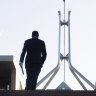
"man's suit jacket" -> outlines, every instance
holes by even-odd
[[[23,63],[25,55],[26,54],[25,64],[25,68],[38,67],[42,67],[43,64],[46,58],[47,53],[46,52],[46,47],[44,41],[41,40],[35,37],[32,38],[25,41],[23,49],[21,54],[20,61],[21,62]]]

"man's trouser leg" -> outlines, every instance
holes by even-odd
[[[31,68],[33,69],[26,69],[27,77],[26,82],[26,86],[25,90],[35,90],[36,88],[37,81],[39,74],[41,70],[41,68],[33,68],[35,69]]]

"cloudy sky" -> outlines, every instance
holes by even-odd
[[[0,55],[14,55],[14,60],[17,70],[20,71],[19,68],[18,64],[20,55],[22,50],[23,44],[26,39],[31,38],[31,34],[33,30],[35,30],[39,31],[40,36],[39,38],[45,41],[46,45],[47,53],[47,58],[38,80],[39,80],[44,76],[52,69],[57,65],[58,57],[58,24],[59,26],[58,17],[58,12],[60,9],[61,13],[61,19],[64,20],[64,11],[63,0],[0,0]],[[95,75],[96,71],[96,56],[95,58],[96,50],[96,23],[95,25],[96,19],[96,10],[95,12],[96,6],[96,0],[66,0],[66,19],[67,21],[68,10],[71,10],[71,57],[72,65],[94,84],[95,84],[96,79]],[[68,63],[66,62],[65,66],[66,71],[65,82],[73,89],[83,89],[80,87],[81,88],[74,86],[73,85],[75,81],[76,85],[75,79],[68,68]],[[55,78],[49,87],[53,89],[57,87],[60,83],[64,81],[63,63],[62,61],[60,70]],[[62,26],[61,33],[61,52],[63,55],[63,46],[64,48],[63,42],[64,38],[63,37],[63,28]],[[66,55],[67,53],[67,39],[66,41]],[[66,26],[66,37],[67,35],[67,31],[68,31]],[[72,80],[69,79],[72,77]],[[51,87],[54,85],[54,88]]]

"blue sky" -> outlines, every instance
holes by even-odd
[[[63,0],[14,0],[1,0],[0,3],[0,55],[14,55],[15,63],[18,69],[18,64],[20,55],[22,50],[23,44],[26,39],[31,38],[31,34],[33,30],[38,30],[40,35],[40,37],[39,38],[45,41],[48,55],[45,63],[41,73],[39,77],[39,79],[46,75],[50,70],[56,66],[58,59],[58,11],[61,10],[62,18],[63,21]],[[96,5],[96,1],[94,0],[66,0],[66,21],[67,19],[67,14],[68,10],[71,10],[71,56],[71,60],[74,67],[76,68],[86,77],[94,84],[95,84],[96,76],[95,78],[96,69],[95,71],[96,63],[95,57],[96,51],[96,41],[96,24],[95,26],[96,18],[96,11],[95,13]],[[61,41],[61,52],[63,55],[63,28],[62,26]],[[62,76],[62,78],[59,80],[55,78],[54,82],[60,81],[58,82],[56,86],[63,81],[63,72],[61,70]],[[67,68],[66,69],[66,82],[70,82],[71,84],[71,81],[67,79],[68,75]],[[66,28],[66,35],[67,33],[67,26]],[[63,63],[61,63],[61,66],[63,66]],[[66,42],[66,46],[68,46],[67,45],[67,41]],[[66,47],[66,52],[68,48]],[[67,62],[66,65],[67,67]]]

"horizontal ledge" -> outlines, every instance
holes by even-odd
[[[0,55],[0,61],[13,61],[13,55]]]

